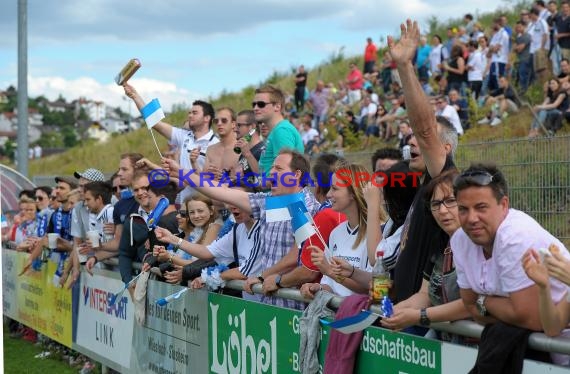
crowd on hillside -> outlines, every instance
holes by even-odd
[[[552,337],[563,333],[570,319],[570,255],[563,244],[526,213],[509,206],[509,190],[504,175],[496,166],[477,161],[460,173],[453,161],[459,135],[468,127],[468,119],[461,120],[454,103],[468,93],[479,95],[488,90],[504,114],[511,110],[509,78],[503,74],[507,68],[505,26],[496,22],[489,46],[489,61],[477,79],[458,81],[454,75],[464,75],[474,55],[487,56],[487,52],[477,52],[485,32],[467,15],[468,24],[451,33],[447,48],[435,43],[429,51],[416,23],[407,22],[398,41],[390,39],[386,56],[391,83],[386,87],[388,76],[376,63],[377,52],[371,40],[366,45],[364,73],[351,63],[346,81],[336,89],[318,81],[315,89],[306,95],[307,72],[300,66],[291,108],[287,109],[287,96],[280,88],[268,85],[257,88],[250,109],[216,108],[206,101],[194,101],[181,128],[159,120],[151,129],[169,141],[170,149],[159,159],[152,148],[146,154],[126,153],[117,162],[117,171],[108,182],[101,171],[91,167],[75,172],[74,177],[56,176],[56,188],[40,187],[21,195],[20,210],[12,226],[3,230],[3,239],[12,242],[14,249],[30,253],[23,272],[34,272],[45,261],[57,261],[60,284],[72,286],[81,272],[104,266],[103,260],[117,256],[121,278],[132,293],[146,277],[135,278],[132,263],[141,261],[143,274],[151,271],[166,282],[199,288],[234,279],[245,280],[244,292],[234,296],[279,306],[303,309],[307,304],[273,295],[280,288],[298,288],[307,299],[360,295],[355,304],[342,306],[357,313],[367,301],[373,268],[390,274],[393,314],[378,321],[382,327],[469,345],[480,344],[476,367],[521,367],[526,346],[521,345],[531,331],[543,331]],[[339,136],[331,141],[340,149],[349,131],[364,131],[369,136],[398,137],[398,144],[376,150],[368,167],[348,162],[339,154],[322,152],[327,140],[324,123],[334,124]],[[299,243],[290,218],[276,217],[273,210],[274,198],[294,196],[308,214],[317,232]],[[480,341],[430,330],[430,323],[471,319],[486,326]],[[141,109],[147,105],[132,85],[124,84],[125,93]],[[438,81],[440,90],[431,103],[426,95],[430,78]],[[334,364],[338,372],[351,372],[347,362],[325,361],[325,373]],[[314,356],[301,359],[303,372],[314,372]],[[568,366],[568,356],[544,357],[539,358]],[[214,266],[221,272],[219,280],[201,270]],[[531,11],[535,24],[542,2],[538,0]],[[302,324],[319,317],[318,313],[305,313]],[[252,293],[254,284],[261,284],[263,294]],[[506,337],[497,347],[497,336]],[[386,109],[380,100],[391,103]],[[375,93],[382,84],[383,94]],[[359,105],[360,111],[348,110]]]

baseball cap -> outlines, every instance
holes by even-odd
[[[74,174],[75,178],[79,179],[81,177],[86,179],[90,181],[97,181],[101,182],[105,181],[105,179],[104,175],[100,170],[92,168],[89,168],[84,171],[80,173],[76,171]]]
[[[66,183],[71,187],[69,188],[74,189],[78,187],[77,181],[72,178],[63,176],[59,176],[55,177],[55,183],[62,182]]]

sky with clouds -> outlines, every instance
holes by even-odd
[[[174,104],[189,103],[198,98],[214,97],[223,90],[237,91],[248,85],[256,85],[276,71],[282,72],[303,63],[309,70],[343,47],[346,55],[362,54],[366,37],[370,36],[377,44],[388,35],[397,35],[399,23],[408,18],[416,19],[426,26],[428,17],[436,15],[440,20],[459,17],[468,12],[475,14],[495,10],[500,6],[509,6],[509,1],[485,0],[472,1],[424,0],[391,1],[383,0],[237,0],[147,0],[143,1],[125,0],[28,0],[28,52],[29,96],[43,95],[54,100],[61,94],[69,101],[81,96],[106,102],[112,105],[127,108],[122,89],[114,84],[113,78],[130,58],[139,58],[143,66],[131,81],[146,99],[157,97],[167,110]],[[0,90],[17,83],[17,0],[1,0],[0,25]]]

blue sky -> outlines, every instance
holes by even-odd
[[[131,81],[146,99],[157,97],[168,110],[172,105],[219,94],[222,90],[237,91],[248,85],[257,84],[268,77],[273,71],[286,71],[302,62],[310,70],[344,46],[346,55],[362,54],[366,37],[370,36],[378,45],[381,38],[398,33],[399,23],[409,17],[425,24],[429,16],[436,15],[442,20],[459,17],[468,12],[474,14],[509,6],[509,1],[484,0],[474,1],[422,0],[391,1],[381,0],[278,0],[211,0],[207,1],[187,0],[120,0],[28,0],[28,52],[29,94],[33,96],[44,95],[53,100],[60,94],[70,101],[81,96],[128,108],[121,88],[114,85],[113,78],[130,58],[138,57],[143,66]],[[0,25],[0,90],[17,83],[17,0],[1,0]]]

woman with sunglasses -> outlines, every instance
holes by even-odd
[[[36,216],[37,236],[42,238],[47,232],[47,228],[52,214],[54,210],[50,208],[50,196],[52,192],[52,188],[45,186],[35,187],[34,193],[35,195],[35,202],[37,210],[38,211]]]

